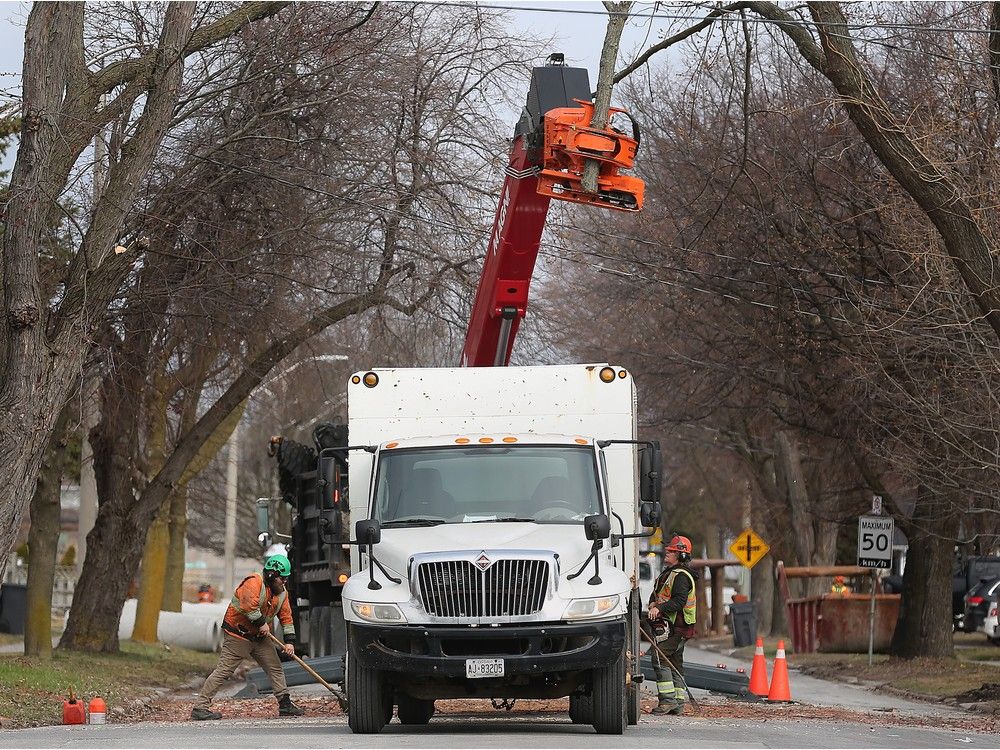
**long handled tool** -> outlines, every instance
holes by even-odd
[[[291,657],[309,674],[320,684],[331,692],[336,698],[341,709],[346,713],[348,709],[348,703],[346,697],[342,693],[327,682],[314,670],[309,666],[299,657],[293,653]],[[269,631],[268,636],[272,642],[283,649],[285,645],[271,633]]]
[[[651,633],[641,628],[643,635],[647,636],[648,641],[656,651],[659,656],[667,665],[677,677],[679,677],[686,692],[693,706],[700,711],[700,705],[694,696],[683,675],[673,664],[663,651],[660,649]]]

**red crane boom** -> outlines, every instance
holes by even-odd
[[[517,126],[468,328],[462,356],[462,366],[505,366],[509,361],[516,335],[527,308],[529,287],[551,198],[598,205],[618,210],[635,211],[642,207],[643,184],[640,179],[618,173],[620,169],[631,169],[640,137],[634,120],[632,137],[612,128],[596,129],[589,127],[592,110],[587,70],[563,66],[562,55],[551,55],[547,66],[534,68],[526,106]],[[580,185],[584,161],[589,158],[601,161],[598,193],[585,193]]]

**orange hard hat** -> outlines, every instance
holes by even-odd
[[[691,541],[687,537],[676,535],[669,542],[665,547],[666,551],[681,553],[691,553],[692,549]]]
[[[841,584],[845,583],[845,577],[842,575],[837,575],[834,579],[836,583]]]

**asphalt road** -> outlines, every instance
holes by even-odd
[[[655,748],[678,747],[707,748],[771,748],[775,747],[852,748],[997,748],[1000,735],[970,734],[931,729],[869,726],[828,722],[728,720],[708,721],[692,717],[644,717],[638,727],[630,728],[623,737],[598,736],[589,727],[573,726],[565,717],[525,720],[493,715],[486,718],[435,718],[427,727],[405,728],[393,722],[380,735],[360,736],[351,734],[345,719],[304,719],[257,722],[235,720],[207,723],[150,723],[97,727],[51,727],[2,733],[5,748],[116,748],[137,747],[160,748],[231,748],[244,746],[250,737],[254,747],[313,748],[482,748],[524,747],[541,748]]]
[[[253,746],[293,748],[484,748],[554,748],[579,747],[651,748],[678,747],[768,748],[777,747],[853,748],[1000,747],[999,734],[971,733],[914,726],[882,726],[843,721],[779,719],[707,719],[696,716],[673,717],[643,716],[638,727],[630,728],[623,737],[599,736],[588,726],[575,726],[564,716],[547,715],[527,720],[524,715],[498,713],[488,709],[482,714],[438,716],[426,727],[405,727],[393,722],[378,736],[353,736],[343,718],[274,719],[265,722],[233,719],[218,722],[148,723],[124,725],[56,727],[0,732],[0,748],[168,748],[195,747],[232,749],[246,744],[246,737],[253,737]],[[811,678],[791,671],[792,698],[801,703],[863,711],[884,710],[900,717],[973,716],[955,708],[914,701],[857,686]],[[746,664],[711,652],[688,647],[686,660],[711,665],[724,661],[730,670]],[[297,695],[326,695],[320,686],[303,686],[292,690]],[[695,690],[696,697],[706,697],[705,691]]]

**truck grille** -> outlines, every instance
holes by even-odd
[[[512,559],[497,561],[483,572],[469,561],[439,561],[419,563],[417,570],[420,600],[425,610],[432,615],[451,618],[524,616],[536,613],[542,609],[548,585],[549,565],[545,560],[523,560]]]

